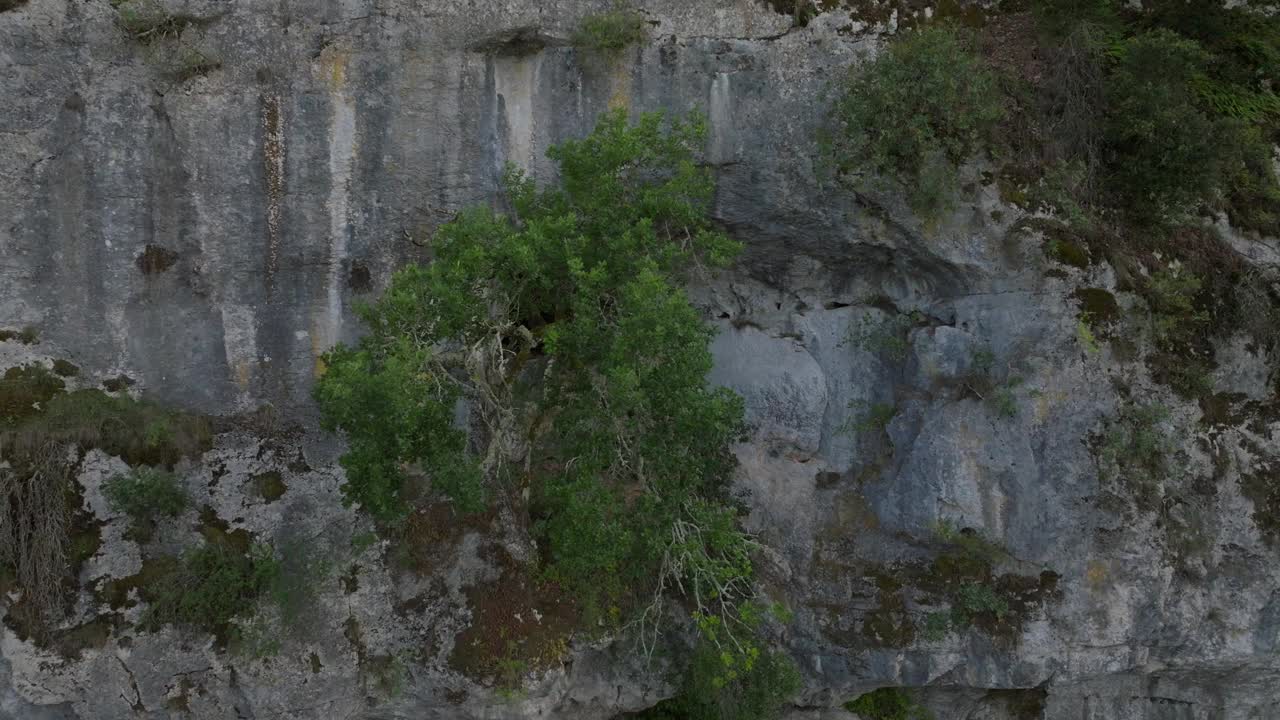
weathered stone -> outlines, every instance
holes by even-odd
[[[0,718],[603,718],[648,707],[675,691],[666,667],[613,638],[555,640],[560,627],[523,618],[511,627],[538,639],[539,664],[511,694],[449,662],[477,616],[476,592],[520,594],[496,515],[468,523],[425,509],[410,543],[366,542],[369,521],[340,504],[340,441],[317,430],[309,391],[325,350],[360,333],[352,302],[380,288],[401,262],[426,257],[431,232],[467,205],[501,203],[496,190],[506,162],[553,181],[547,146],[587,132],[604,109],[705,111],[710,123],[707,153],[718,180],[714,215],[747,249],[733,269],[697,280],[690,293],[718,328],[712,379],[744,394],[752,437],[736,449],[748,527],[763,540],[761,588],[795,613],[780,638],[805,677],[794,718],[843,720],[842,703],[880,686],[906,686],[940,720],[1146,720],[1271,717],[1280,703],[1280,524],[1280,428],[1274,360],[1240,337],[1219,343],[1213,397],[1189,404],[1153,381],[1139,354],[1150,338],[1124,322],[1143,306],[1100,258],[1053,264],[1038,233],[1011,230],[1024,213],[978,181],[947,218],[925,227],[894,194],[856,196],[821,180],[814,164],[827,82],[909,17],[830,8],[801,27],[770,3],[742,0],[640,2],[652,37],[612,61],[575,50],[568,40],[579,18],[610,5],[586,0],[396,0],[306,4],[198,0],[164,5],[190,22],[222,65],[181,83],[116,26],[111,3],[33,0],[0,14],[0,328],[36,328],[39,343],[0,342],[0,369],[63,360],[81,368],[65,384],[147,394],[189,410],[226,415],[270,404],[300,432],[226,428],[203,458],[176,467],[194,509],[158,525],[151,544],[140,548],[102,498],[101,483],[124,464],[95,450],[80,465],[85,509],[102,524],[101,547],[80,565],[80,590],[62,630],[95,629],[70,657],[4,630],[0,642]],[[211,636],[139,628],[153,559],[198,542],[202,534],[271,541],[316,589],[286,627],[266,609],[256,619],[281,646],[269,658],[218,649]],[[1098,457],[1107,418],[1132,397],[1167,405],[1179,450],[1143,505],[1124,477],[1105,477]],[[1018,612],[1017,624],[975,614],[972,625],[929,638],[927,619],[959,602],[942,570],[969,561]],[[1086,300],[1112,314],[1097,354],[1082,345],[1077,324]],[[1220,228],[1246,261],[1275,268],[1278,245]],[[989,556],[974,562],[945,533],[984,538]],[[860,342],[865,323],[894,325],[892,343]],[[550,601],[531,593],[502,600],[543,613]]]

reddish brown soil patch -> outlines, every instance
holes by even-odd
[[[560,663],[567,652],[567,644],[580,616],[580,609],[556,584],[535,579],[530,569],[515,562],[503,551],[499,550],[498,563],[502,568],[500,577],[495,581],[472,588],[466,593],[473,617],[470,626],[458,635],[449,662],[450,667],[474,678],[490,679],[502,686],[516,686],[526,673],[544,671]]]
[[[396,566],[424,577],[430,575],[453,558],[456,547],[462,536],[468,530],[482,532],[488,528],[493,518],[492,512],[468,516],[457,513],[449,503],[436,502],[418,508],[406,520],[403,531],[398,537],[393,537],[387,551],[387,558]]]

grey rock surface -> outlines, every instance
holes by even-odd
[[[1239,336],[1219,348],[1215,390],[1255,409],[1224,422],[1153,381],[1144,362],[1107,344],[1093,355],[1078,338],[1077,287],[1105,288],[1132,306],[1108,267],[1062,268],[1044,257],[1042,237],[1015,227],[1021,214],[980,181],[947,219],[923,228],[895,198],[859,198],[822,182],[812,162],[829,79],[879,46],[880,30],[828,11],[802,29],[758,0],[640,1],[652,38],[612,62],[574,49],[566,41],[581,16],[609,8],[605,0],[313,0],[301,3],[189,0],[164,5],[199,21],[199,42],[222,66],[185,82],[121,31],[106,0],[31,0],[0,19],[0,327],[38,327],[40,344],[0,343],[0,367],[63,357],[81,366],[84,386],[125,374],[150,396],[193,411],[231,415],[268,403],[304,428],[297,435],[226,431],[200,461],[181,467],[182,482],[219,521],[291,549],[291,559],[335,558],[298,626],[267,659],[224,652],[209,638],[119,629],[72,657],[23,640],[7,626],[0,640],[0,718],[605,718],[646,708],[674,692],[668,676],[622,643],[575,644],[555,668],[528,676],[515,696],[458,670],[454,649],[476,613],[475,594],[520,593],[494,558],[500,523],[447,527],[424,573],[407,573],[377,545],[360,546],[368,522],[340,505],[337,440],[316,431],[309,392],[322,351],[361,332],[352,304],[377,292],[400,262],[423,258],[429,233],[466,205],[497,203],[500,171],[510,161],[546,182],[555,176],[544,149],[587,131],[607,108],[707,112],[718,183],[715,216],[747,249],[734,269],[702,279],[690,292],[718,328],[712,379],[744,395],[753,437],[736,449],[749,527],[768,547],[761,585],[796,614],[780,639],[804,673],[795,720],[842,720],[841,704],[875,687],[905,686],[941,720],[1263,720],[1280,716],[1280,566],[1275,539],[1260,530],[1248,480],[1280,470],[1280,413],[1275,412],[1276,362]],[[998,546],[995,575],[1020,595],[1014,623],[929,636],[925,621],[948,606],[945,594],[928,591],[944,527],[974,531]],[[1135,504],[1100,468],[1096,443],[1129,394],[1163,402],[1180,452],[1153,508]],[[142,569],[142,554],[101,497],[101,482],[123,463],[96,452],[81,467],[86,505],[104,525],[102,549],[81,570],[82,592],[67,628],[90,622],[104,609],[97,591]],[[1278,267],[1277,241],[1224,230],[1235,248],[1257,266]],[[196,510],[157,529],[174,549],[198,538]],[[272,503],[250,492],[253,477],[278,472],[288,490]],[[893,409],[886,423],[865,422],[876,405]]]

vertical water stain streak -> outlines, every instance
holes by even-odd
[[[496,98],[499,103],[499,116],[505,123],[505,159],[526,172],[532,171],[534,155],[534,91],[537,84],[540,66],[540,55],[533,56],[499,57],[494,59],[493,64]]]
[[[320,336],[317,340],[321,350],[328,350],[339,341],[342,322],[342,302],[346,276],[344,265],[347,258],[350,227],[348,215],[352,176],[357,149],[355,108],[346,83],[347,56],[339,52],[326,53],[326,61],[329,66],[331,109],[329,132],[329,162],[330,188],[328,205],[330,242],[326,291],[326,303],[323,320],[319,324]],[[319,362],[315,368],[318,373],[323,371],[323,365]]]
[[[710,87],[709,120],[711,139],[709,151],[709,160],[714,164],[727,164],[735,161],[736,153],[734,137],[731,83],[731,75],[727,73],[718,73]]]
[[[264,278],[267,292],[269,296],[273,289],[274,277],[278,267],[282,205],[285,192],[285,153],[284,126],[279,94],[265,94],[260,97],[260,109],[263,137],[263,155],[266,201],[267,249]]]

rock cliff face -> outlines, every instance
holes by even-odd
[[[762,583],[795,614],[781,639],[805,677],[795,718],[847,718],[841,704],[877,686],[904,686],[941,720],[1259,720],[1280,716],[1280,433],[1276,360],[1242,335],[1218,342],[1212,394],[1191,403],[1154,381],[1144,355],[1147,331],[1119,319],[1142,304],[1106,262],[1062,264],[1046,254],[1046,239],[973,168],[963,203],[942,221],[924,227],[893,197],[859,197],[820,182],[814,167],[827,83],[892,31],[839,8],[800,26],[759,0],[641,2],[651,39],[613,59],[576,50],[566,41],[579,19],[610,4],[583,0],[317,0],[307,3],[195,0],[165,5],[199,30],[201,48],[220,65],[183,78],[156,48],[127,37],[106,0],[32,0],[0,13],[0,326],[36,328],[40,342],[0,341],[0,368],[61,358],[79,365],[78,388],[125,375],[150,396],[183,409],[244,420],[219,424],[211,451],[179,468],[197,509],[160,525],[154,542],[175,550],[207,533],[245,531],[285,549],[286,563],[315,567],[317,592],[274,654],[229,653],[212,637],[138,630],[144,555],[102,497],[101,484],[124,463],[95,450],[79,466],[85,506],[100,524],[101,546],[83,564],[74,612],[43,648],[9,623],[0,642],[0,718],[607,718],[648,707],[674,691],[660,664],[645,665],[626,644],[574,644],[528,674],[519,692],[495,691],[491,667],[476,659],[497,626],[529,636],[557,631],[556,605],[495,551],[499,514],[460,524],[440,507],[406,549],[365,542],[369,522],[340,505],[337,439],[317,431],[308,393],[324,350],[361,332],[352,304],[378,291],[398,263],[424,255],[420,243],[462,207],[494,202],[505,162],[553,180],[547,146],[587,132],[606,108],[700,110],[709,116],[708,160],[717,168],[716,218],[748,248],[736,267],[691,289],[718,329],[714,378],[744,395],[753,437],[737,449],[749,525],[767,547]],[[1173,439],[1172,455],[1147,489],[1117,480],[1108,446],[1129,446],[1137,405],[1159,403],[1169,412],[1143,430]],[[1280,268],[1280,244],[1220,228],[1237,253],[1257,267]],[[1078,328],[1084,303],[1114,336],[1095,351]],[[1002,612],[949,613],[986,600]]]

